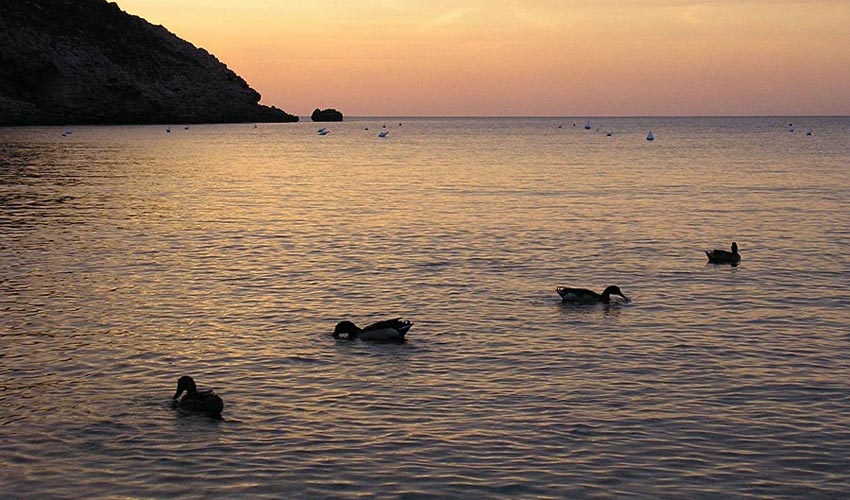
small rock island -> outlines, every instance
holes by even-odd
[[[312,112],[311,119],[314,122],[339,122],[343,121],[343,114],[339,111],[335,109],[331,108],[321,110],[317,108]]]
[[[178,123],[295,122],[299,118],[275,107],[258,104],[261,96],[240,77],[207,51],[179,38],[166,29],[124,12],[116,4],[102,0],[1,0],[0,5],[0,125],[133,124]]]

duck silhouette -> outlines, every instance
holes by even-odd
[[[601,294],[588,289],[564,287],[556,287],[556,291],[562,299],[563,302],[581,304],[589,304],[600,303],[607,304],[611,302],[611,295],[617,295],[621,297],[627,302],[630,300],[621,290],[618,286],[612,285],[606,288]]]
[[[332,336],[337,339],[342,338],[344,334],[349,340],[360,339],[365,341],[384,342],[404,342],[406,334],[412,326],[412,322],[398,318],[380,321],[373,323],[363,328],[357,327],[353,322],[345,320],[338,323],[335,328]]]
[[[714,250],[705,252],[708,258],[709,263],[718,264],[735,264],[740,263],[741,257],[738,251],[738,246],[736,242],[733,242],[731,246],[731,252],[719,249],[714,249]]]
[[[172,407],[186,411],[196,413],[200,413],[215,417],[220,417],[224,406],[223,401],[219,396],[214,394],[212,390],[198,391],[194,379],[190,376],[183,376],[178,379],[177,390],[172,399]],[[185,392],[181,399],[180,396]]]

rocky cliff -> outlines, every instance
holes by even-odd
[[[310,119],[314,122],[339,122],[343,121],[343,114],[339,111],[335,109],[331,108],[321,110],[317,107],[313,112]]]
[[[116,4],[101,0],[0,0],[0,125],[49,124],[188,123],[235,122],[289,122],[299,118],[274,107],[259,105],[260,95],[241,78],[208,52],[179,38],[161,26],[154,26],[143,19],[123,12]]]

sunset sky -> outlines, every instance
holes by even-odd
[[[511,0],[239,0],[118,0],[119,6],[213,53],[263,95],[262,102],[304,116],[317,107],[335,107],[350,116],[561,116],[850,114],[850,1],[846,0]]]

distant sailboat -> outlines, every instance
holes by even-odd
[[[613,135],[611,131],[609,131],[606,133],[606,137],[611,137]]]
[[[171,132],[171,127],[170,125],[166,128],[166,132],[169,133]]]
[[[589,130],[592,128],[590,120],[586,120],[585,124],[584,125],[585,130]]]
[[[812,136],[813,134],[813,130],[812,128],[808,128],[806,132],[807,137],[808,136]]]
[[[646,138],[647,141],[654,141],[654,136],[651,130],[650,130]]]
[[[318,135],[323,136],[327,135],[329,132],[329,130],[323,128],[318,131]]]

